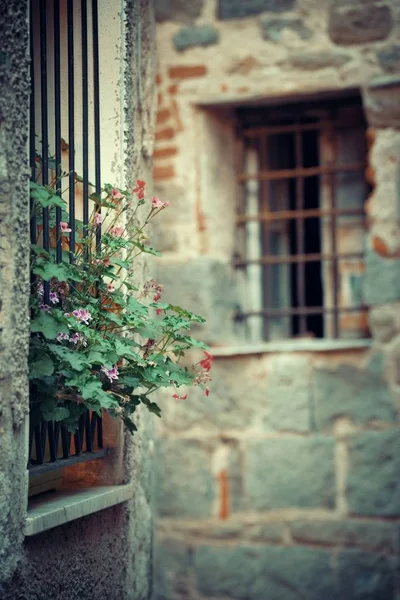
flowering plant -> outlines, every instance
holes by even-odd
[[[80,417],[87,408],[99,414],[105,409],[113,416],[121,418],[130,431],[135,431],[134,412],[141,403],[151,412],[159,416],[162,410],[149,396],[162,387],[173,387],[173,398],[184,400],[188,393],[180,391],[181,386],[199,385],[207,396],[212,358],[205,345],[190,336],[191,323],[203,323],[205,319],[177,306],[161,302],[162,286],[152,279],[139,286],[135,280],[133,266],[141,253],[160,254],[148,244],[144,229],[169,204],[153,197],[150,202],[145,199],[145,182],[139,180],[132,192],[105,185],[100,194],[92,194],[93,208],[85,223],[76,219],[71,221],[63,198],[55,193],[55,187],[31,183],[32,218],[36,221],[38,238],[31,248],[31,268],[33,276],[31,299],[31,334],[29,360],[31,387],[31,411],[33,418],[62,422],[70,431],[75,431]],[[202,349],[205,357],[190,368],[180,365],[181,359],[190,348]],[[50,243],[46,251],[40,243],[44,230],[43,208],[46,212]],[[143,210],[147,215],[138,226],[138,215]]]

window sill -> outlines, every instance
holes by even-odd
[[[310,339],[298,339],[296,340],[286,340],[274,342],[269,342],[221,347],[212,347],[211,351],[214,357],[225,357],[247,355],[267,353],[292,352],[332,352],[362,349],[371,347],[372,339],[344,340]]]
[[[34,498],[29,504],[25,528],[25,536],[31,536],[94,513],[129,500],[133,494],[133,483],[123,485],[95,487],[61,491],[56,494],[49,493],[44,496]]]

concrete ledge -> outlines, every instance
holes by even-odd
[[[31,536],[74,520],[121,503],[133,497],[133,484],[125,484],[127,485],[105,486],[62,491],[55,494],[48,493],[44,496],[35,498],[29,503],[24,532],[26,536]]]
[[[308,339],[286,340],[275,342],[267,342],[256,344],[240,345],[221,347],[211,347],[211,353],[216,357],[224,357],[246,355],[266,353],[291,352],[333,352],[337,351],[362,349],[371,347],[372,343],[372,339],[346,340]]]

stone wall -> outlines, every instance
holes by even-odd
[[[129,501],[35,536],[24,538],[24,524],[27,511],[28,482],[26,425],[28,408],[27,353],[29,326],[28,300],[29,288],[29,206],[28,181],[30,172],[27,151],[29,104],[28,2],[22,0],[1,1],[0,73],[2,83],[0,97],[0,227],[1,231],[0,280],[0,315],[1,321],[0,370],[0,599],[5,600],[46,600],[53,598],[68,600],[103,598],[107,600],[124,599],[147,600],[151,592],[152,521],[151,502],[151,457],[152,415],[144,413],[139,416],[139,435],[125,440],[122,481],[135,481],[135,493]],[[154,17],[151,3],[146,0],[128,0],[118,7],[112,2],[110,8],[118,13],[117,32],[111,51],[119,53],[119,62],[113,61],[112,84],[104,91],[114,104],[110,119],[120,144],[110,144],[114,137],[103,140],[105,152],[117,158],[114,175],[131,188],[138,175],[146,180],[151,190],[151,162],[155,120],[154,69]],[[145,277],[146,265],[137,268],[136,275]],[[106,3],[101,3],[100,10],[106,10]]]
[[[400,4],[392,0],[250,0],[201,0],[189,2],[156,0],[158,63],[158,112],[154,173],[157,195],[171,202],[167,221],[156,237],[165,254],[158,276],[168,299],[185,304],[207,317],[209,323],[200,335],[211,344],[216,358],[210,397],[192,392],[183,404],[165,397],[158,437],[157,504],[158,508],[155,600],[228,600],[356,599],[396,600],[399,592],[396,576],[399,554],[400,496],[399,482],[400,336],[400,188],[400,43]],[[235,252],[235,107],[253,103],[286,102],[294,95],[328,94],[351,88],[360,90],[368,123],[369,166],[365,175],[373,188],[366,205],[368,232],[365,241],[366,268],[363,293],[369,312],[370,340],[339,345],[326,341],[303,340],[246,348],[232,319],[242,288],[230,265]]]

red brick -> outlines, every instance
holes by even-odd
[[[171,79],[183,79],[201,77],[206,75],[207,69],[205,65],[184,65],[180,66],[174,66],[169,68],[168,74]]]
[[[163,148],[155,149],[154,154],[154,158],[157,159],[164,158],[168,158],[177,155],[178,151],[176,147],[167,147]]]
[[[166,122],[170,118],[171,114],[169,109],[168,108],[164,108],[166,109],[159,110],[157,114],[157,124],[162,124]]]
[[[170,95],[174,95],[177,94],[178,90],[178,86],[176,83],[171,85],[168,88],[168,92]]]
[[[157,74],[155,80],[156,84],[159,85],[162,83],[162,78],[160,74]]]
[[[162,129],[156,132],[156,140],[169,140],[175,137],[175,132],[174,128],[170,127],[167,128],[163,129]]]
[[[155,166],[153,170],[153,176],[156,181],[160,180],[164,180],[173,178],[175,175],[175,170],[173,165],[168,165],[166,166]]]

